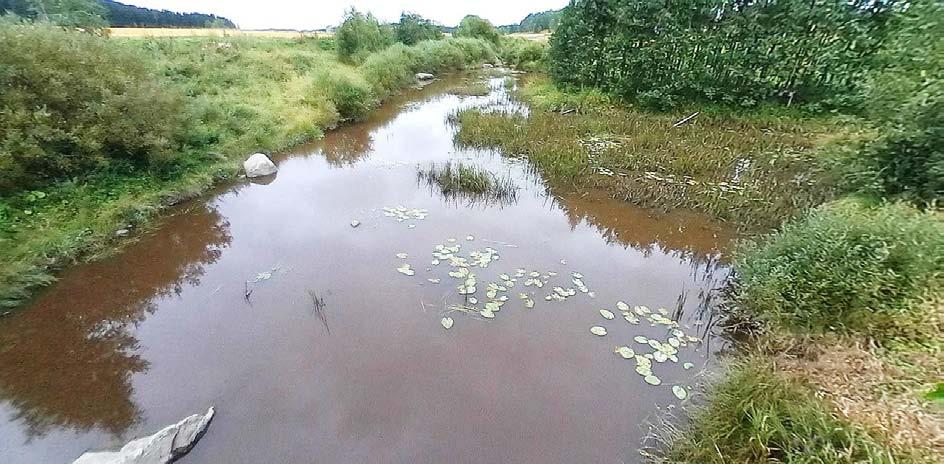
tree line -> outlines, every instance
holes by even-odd
[[[212,27],[235,28],[235,24],[228,19],[211,14],[193,13],[179,13],[166,10],[157,10],[129,5],[110,0],[0,0],[0,14],[11,14],[31,20],[45,20],[64,26],[88,28],[115,27],[140,27],[193,28]]]

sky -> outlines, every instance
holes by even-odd
[[[339,24],[345,10],[352,6],[363,12],[371,12],[384,21],[395,22],[403,11],[413,12],[445,25],[456,25],[466,14],[475,14],[485,18],[497,25],[516,24],[529,13],[561,8],[567,4],[566,0],[343,0],[118,0],[124,3],[144,7],[182,12],[210,13],[228,18],[244,29],[316,29]]]

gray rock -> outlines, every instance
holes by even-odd
[[[495,66],[489,63],[484,63],[482,66],[483,69],[491,69]]]
[[[436,77],[432,74],[428,73],[416,73],[415,78],[419,81],[427,81],[432,80]]]
[[[246,160],[243,165],[247,177],[251,178],[267,176],[276,173],[278,170],[277,166],[264,154],[260,153],[256,153]]]
[[[175,461],[189,452],[206,431],[215,413],[215,409],[211,407],[204,415],[196,414],[186,418],[176,424],[167,427],[150,436],[137,439],[128,443],[118,451],[104,452],[87,452],[74,461],[73,464],[167,464]]]
[[[120,238],[125,237],[127,237],[130,233],[131,232],[127,229],[122,228],[124,229],[120,229],[115,232],[115,236]]]
[[[359,221],[355,219],[351,221],[350,225],[352,228],[356,228],[360,226],[361,225],[360,221]]]

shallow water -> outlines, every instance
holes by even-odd
[[[664,215],[637,209],[594,192],[559,195],[522,161],[455,147],[447,116],[461,106],[510,106],[498,79],[489,97],[457,97],[446,91],[458,81],[450,79],[392,101],[366,122],[338,129],[320,141],[279,157],[280,173],[272,180],[234,184],[175,209],[156,230],[111,259],[71,268],[28,308],[0,321],[0,463],[70,462],[87,449],[111,449],[214,405],[219,411],[206,436],[182,462],[440,463],[445,462],[639,462],[639,442],[660,409],[680,404],[670,386],[691,384],[722,344],[709,330],[713,294],[729,273],[722,257],[732,233],[693,214]],[[432,249],[451,237],[466,251],[494,247],[501,259],[475,271],[479,279],[478,299],[485,302],[485,283],[519,269],[559,272],[545,288],[532,288],[537,306],[526,310],[517,295],[524,290],[521,279],[494,320],[452,312],[456,325],[447,331],[439,324],[447,306],[463,302],[447,264],[430,265]],[[634,370],[635,364],[612,353],[617,344],[638,347],[633,336],[664,337],[667,329],[624,322],[614,304],[619,301],[669,310],[687,332],[704,340],[679,351],[679,363],[665,362],[654,368],[664,384],[650,387]],[[511,177],[520,188],[516,202],[498,205],[447,199],[417,180],[417,168],[457,158]],[[595,297],[580,292],[564,301],[544,301],[554,285],[570,287],[570,272],[580,272]],[[383,214],[383,206],[429,209],[427,219],[399,222]],[[395,269],[409,262],[417,274],[409,278]],[[608,328],[606,337],[590,335],[594,324]],[[601,318],[601,307],[617,313],[615,321]]]

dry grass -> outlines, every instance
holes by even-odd
[[[281,30],[250,30],[215,28],[139,28],[124,27],[120,28],[107,28],[108,34],[113,37],[126,38],[159,37],[257,37],[290,39],[303,38],[329,38],[334,36],[330,33]]]
[[[936,463],[944,454],[944,408],[932,404],[922,397],[944,374],[944,352],[934,352],[878,353],[859,340],[834,337],[822,337],[814,340],[804,339],[782,339],[778,342],[783,345],[771,355],[778,371],[784,372],[788,377],[811,386],[817,396],[828,401],[842,418],[862,426],[887,440],[890,446],[902,453],[917,454],[916,459]]]

